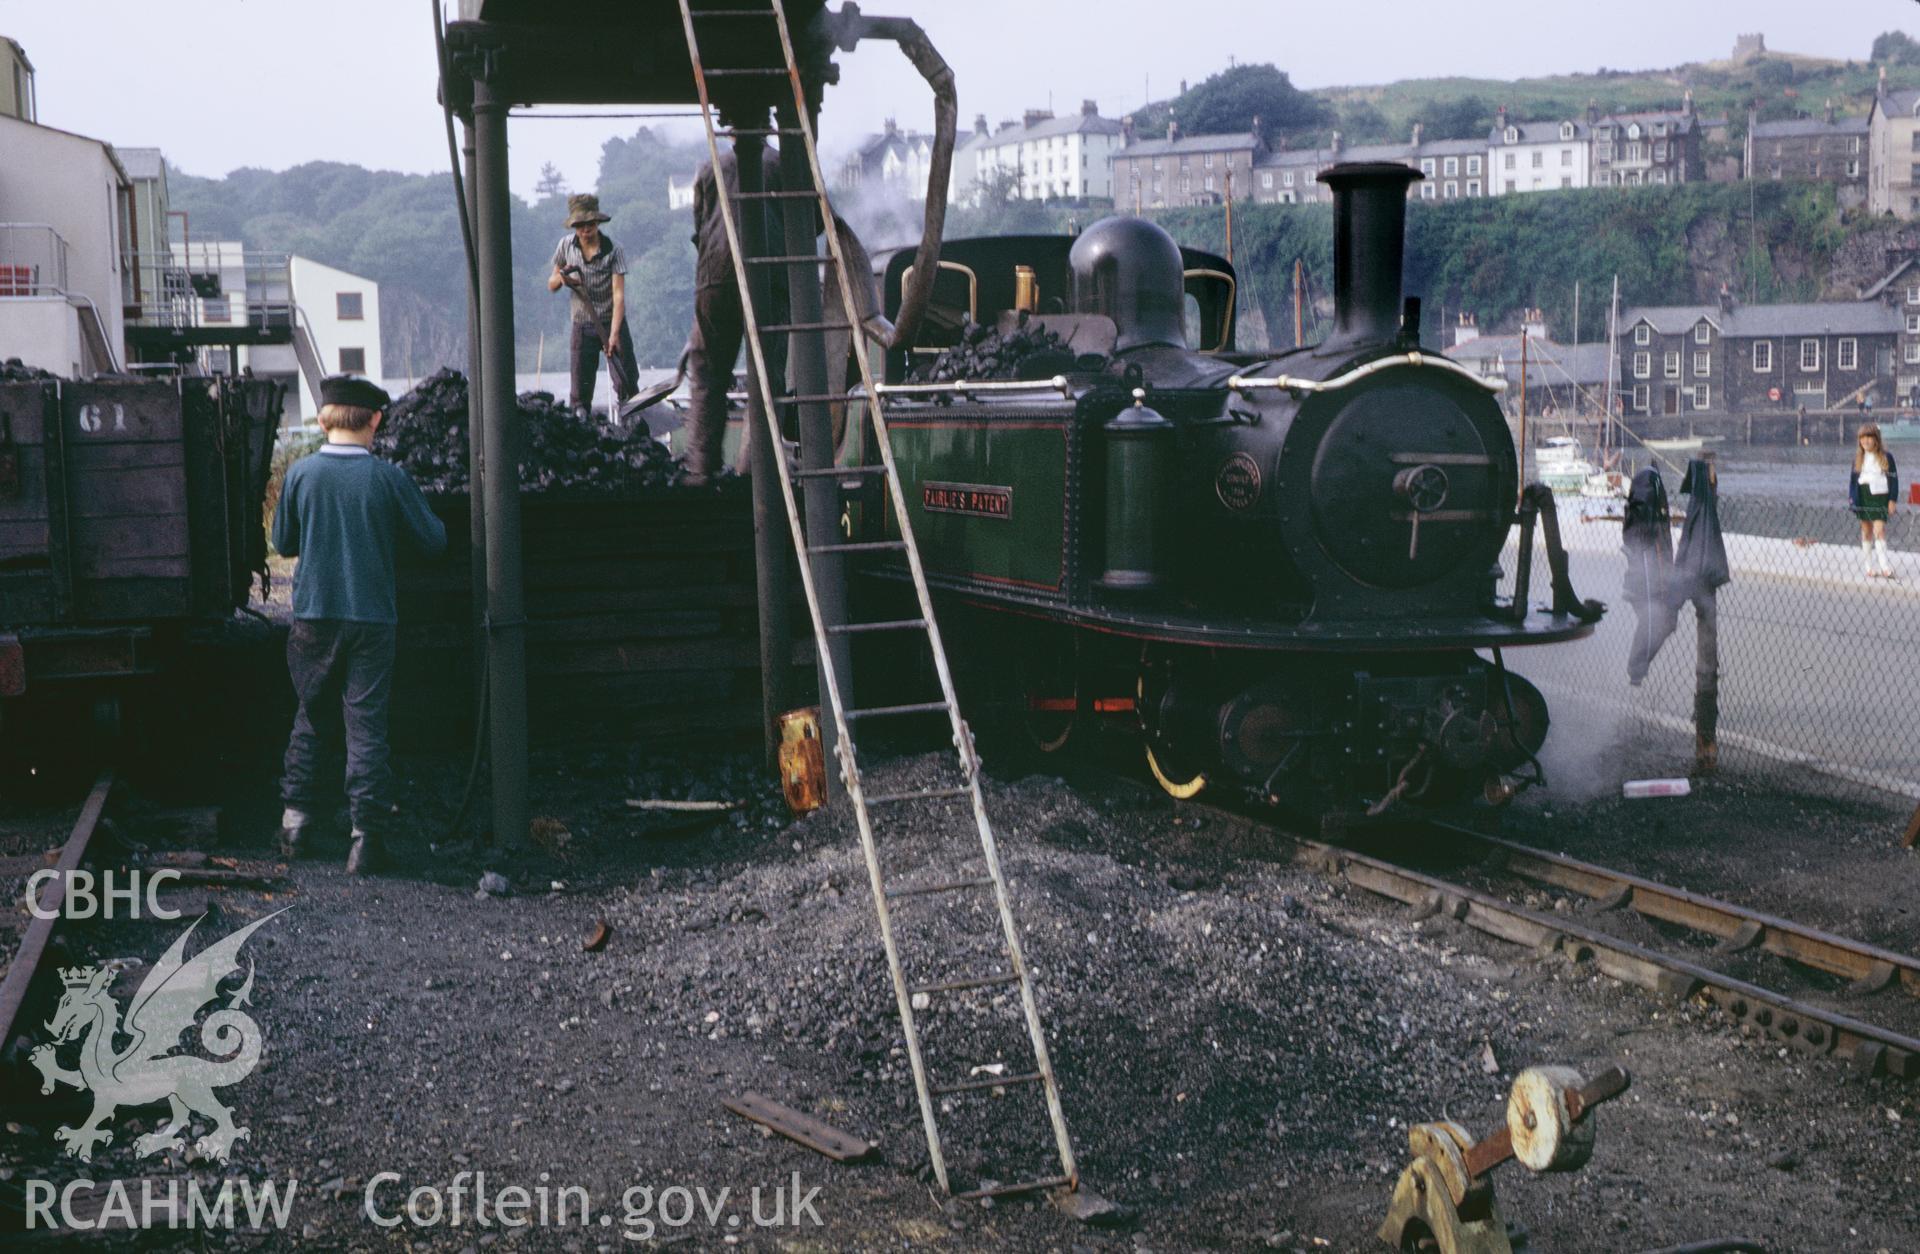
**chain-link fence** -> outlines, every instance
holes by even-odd
[[[1628,674],[1638,634],[1644,647],[1654,608],[1636,606],[1625,589],[1630,563],[1623,541],[1624,500],[1564,491],[1558,505],[1575,588],[1581,596],[1606,601],[1609,612],[1590,639],[1564,646],[1513,651],[1507,663],[1542,688],[1554,712],[1548,759],[1564,764],[1556,785],[1617,787],[1628,770],[1681,776],[1696,768],[1697,699],[1704,665],[1717,659],[1717,753],[1723,766],[1784,773],[1804,771],[1850,795],[1910,807],[1920,798],[1920,507],[1909,503],[1906,485],[1886,527],[1886,556],[1893,578],[1871,574],[1878,556],[1862,551],[1860,527],[1844,495],[1849,449],[1785,450],[1774,460],[1717,460],[1717,500],[1731,578],[1713,596],[1718,659],[1700,650],[1699,611],[1681,603],[1676,624],[1636,685]],[[1668,490],[1675,543],[1687,508],[1676,463],[1658,464]],[[1536,552],[1535,600],[1544,586],[1544,550]],[[1516,555],[1511,541],[1503,564],[1510,593]],[[1920,448],[1914,448],[1905,465],[1920,470]]]

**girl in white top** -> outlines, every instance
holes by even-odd
[[[1885,449],[1878,425],[1869,423],[1859,427],[1856,449],[1849,481],[1849,500],[1861,526],[1861,544],[1868,578],[1895,578],[1888,556],[1885,536],[1886,524],[1898,496],[1897,468],[1893,456]]]

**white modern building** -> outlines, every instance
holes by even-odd
[[[1078,114],[1057,118],[1045,110],[1028,110],[1019,124],[1008,120],[986,137],[977,133],[966,142],[973,167],[974,190],[1005,179],[1021,200],[1111,200],[1114,194],[1112,160],[1123,144],[1123,127],[1119,121],[1100,117],[1094,100],[1085,100]]]
[[[1903,220],[1920,217],[1920,91],[1887,91],[1883,88],[1876,96],[1869,117],[1868,210],[1874,217],[1890,214]]]
[[[1498,195],[1591,186],[1591,128],[1586,121],[1573,119],[1527,122],[1510,119],[1502,108],[1489,138],[1489,163],[1488,194]]]
[[[123,254],[129,249],[130,180],[109,144],[0,111],[0,357],[18,357],[29,364],[71,377],[119,369],[125,359]],[[15,93],[31,105],[31,88],[23,82]]]
[[[381,351],[379,286],[376,282],[295,254],[287,263],[296,320],[309,332],[322,374],[356,373],[377,381],[387,377]],[[290,425],[307,421],[318,412],[318,401],[298,363],[295,347],[289,345],[258,345],[240,349],[242,367],[250,367],[256,375],[278,379],[289,388],[285,421]],[[220,245],[233,250],[229,260],[239,261],[239,244]]]

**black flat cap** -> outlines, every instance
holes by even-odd
[[[321,405],[335,404],[382,411],[390,404],[391,399],[388,393],[370,380],[356,375],[341,374],[326,377],[321,384]]]

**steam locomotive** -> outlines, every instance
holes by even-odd
[[[1325,341],[1259,362],[1233,352],[1234,269],[1223,259],[1180,248],[1162,228],[1141,218],[1109,217],[1076,236],[947,241],[922,343],[893,350],[887,365],[888,425],[918,544],[969,711],[1043,751],[1059,750],[1106,718],[1137,721],[1152,774],[1170,794],[1232,789],[1323,815],[1503,800],[1534,777],[1549,715],[1540,691],[1505,666],[1504,649],[1567,642],[1590,634],[1602,608],[1572,595],[1548,490],[1521,487],[1514,443],[1489,381],[1418,344],[1418,300],[1401,301],[1406,189],[1420,174],[1400,164],[1344,164],[1322,174],[1335,196],[1335,322]],[[990,316],[1001,329],[1044,330],[1059,370],[1039,380],[910,382],[916,355],[964,347],[965,328]],[[1534,525],[1544,530],[1553,603],[1530,606]],[[877,259],[883,306],[897,307],[910,253]],[[1498,597],[1501,553],[1514,526],[1522,527],[1515,595]],[[885,538],[878,520],[855,538]]]

